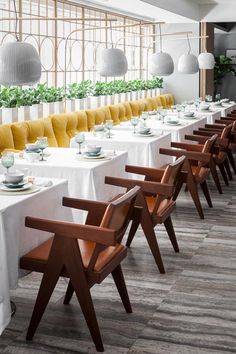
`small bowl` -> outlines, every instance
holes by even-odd
[[[25,144],[26,149],[29,151],[35,151],[39,149],[39,145],[36,143],[27,143],[29,144]]]
[[[34,152],[29,152],[31,153],[26,153],[25,156],[28,162],[33,163],[37,161],[39,161],[40,155],[38,153]]]
[[[184,117],[193,117],[194,116],[194,112],[186,112],[185,114],[184,112]]]
[[[87,145],[87,152],[90,153],[95,154],[99,154],[101,151],[101,146],[91,145]]]
[[[202,105],[204,104],[200,105],[200,109],[203,110],[209,110],[210,106],[211,105]]]
[[[143,127],[139,129],[138,133],[141,134],[149,134],[151,129],[149,128],[145,128]]]
[[[94,127],[94,131],[97,132],[103,132],[104,130],[104,125],[95,125]]]
[[[8,183],[16,184],[22,182],[24,177],[24,173],[23,173],[19,171],[13,171],[15,172],[11,172],[5,173],[5,181]]]

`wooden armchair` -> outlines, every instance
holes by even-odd
[[[215,135],[208,139],[207,139],[204,145],[198,144],[192,144],[172,142],[171,145],[172,148],[159,148],[160,153],[178,158],[184,156],[187,158],[183,166],[177,186],[175,191],[174,198],[176,200],[181,189],[183,184],[186,183],[187,188],[190,193],[196,208],[201,219],[204,219],[204,215],[198,193],[197,185],[198,187],[199,183],[209,206],[212,207],[212,204],[206,180],[211,170],[212,175],[217,186],[218,190],[222,192],[216,168],[215,163],[213,159],[212,152],[213,149],[218,136]]]
[[[49,220],[27,217],[25,222],[26,226],[32,228],[54,233],[53,237],[25,255],[20,260],[20,268],[43,273],[43,276],[34,308],[26,338],[28,340],[32,340],[53,291],[60,276],[69,278],[64,304],[69,304],[74,291],[79,302],[91,335],[98,351],[103,351],[103,345],[90,292],[90,288],[96,283],[100,284],[111,272],[127,314],[133,312],[132,311],[120,263],[127,256],[127,248],[120,243],[126,230],[133,213],[134,209],[135,200],[140,190],[140,187],[135,187],[120,198],[110,203],[103,203],[92,201],[68,198],[63,198],[63,205],[74,208],[88,211],[88,216],[85,225],[76,224],[67,222]]]
[[[228,155],[230,152],[229,146],[232,127],[232,124],[230,124],[226,126],[221,130],[218,130],[218,137],[216,141],[215,147],[218,147],[218,150],[215,149],[213,156],[215,163],[218,167],[220,171],[226,185],[229,186],[228,179],[233,180],[228,159]],[[217,132],[217,130],[210,130],[210,128],[199,128],[199,130],[193,132],[193,135],[186,135],[185,138],[186,140],[197,141],[201,143],[205,140]],[[202,135],[198,135],[198,133],[201,134]],[[228,178],[226,177],[228,173]]]
[[[159,269],[160,273],[165,273],[164,267],[154,229],[156,225],[164,223],[166,230],[175,252],[179,252],[179,249],[171,218],[171,214],[175,207],[175,202],[172,197],[179,178],[180,172],[185,160],[184,155],[173,163],[168,165],[165,170],[135,166],[126,166],[126,171],[132,173],[139,174],[144,176],[144,180],[124,179],[126,178],[105,177],[105,183],[118,186],[124,187],[128,189],[132,188],[136,185],[141,187],[142,191],[139,195],[136,201],[136,205],[142,207],[142,216],[141,221],[137,218],[133,222],[131,226],[126,244],[129,248],[140,223],[156,263]]]

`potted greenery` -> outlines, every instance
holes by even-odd
[[[227,57],[224,55],[220,55],[215,57],[214,77],[214,99],[219,90],[219,88],[222,83],[223,78],[229,73],[235,76],[236,76],[236,71],[232,66],[231,62],[232,62],[231,58]]]
[[[0,98],[0,102],[2,113],[2,122],[3,124],[8,123],[10,123],[18,121],[18,109],[22,104],[22,93],[20,88],[18,87],[1,87]]]

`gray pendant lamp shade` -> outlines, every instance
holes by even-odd
[[[213,54],[208,52],[202,52],[198,57],[199,68],[202,69],[208,70],[209,69],[213,69],[215,65],[215,59]]]
[[[126,74],[128,70],[128,64],[127,59],[123,51],[117,48],[111,48],[107,49],[107,48],[102,50],[100,63],[99,61],[98,66],[98,71],[101,76],[106,77],[117,77],[122,76]]]
[[[188,53],[186,54],[181,55],[178,62],[178,72],[184,74],[193,74],[198,72],[199,70],[199,66],[197,57],[193,54],[189,53],[191,52],[191,48],[189,38],[187,34],[188,45],[189,47]]]
[[[196,56],[190,53],[188,54],[184,54],[180,56],[178,63],[178,72],[184,74],[193,74],[198,72],[199,71],[199,67],[198,60]]]
[[[168,76],[172,74],[174,70],[174,63],[172,58],[169,53],[162,52],[162,35],[161,26],[159,23],[159,32],[160,48],[160,52],[152,54],[151,57],[150,73],[155,76]]]
[[[158,52],[160,53],[155,53],[151,55],[151,62],[150,69],[150,73],[155,76],[167,76],[171,75],[174,71],[174,63],[172,58],[170,55],[170,54],[163,52]]]
[[[0,48],[0,85],[32,85],[39,81],[41,74],[41,64],[39,56],[35,48],[31,44],[17,41],[15,42],[4,43]]]

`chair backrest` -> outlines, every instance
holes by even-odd
[[[160,183],[164,184],[168,184],[172,186],[173,186],[173,193],[175,188],[178,181],[179,174],[181,170],[186,158],[185,156],[182,156],[179,158],[174,162],[168,165],[165,170]],[[171,199],[171,197],[168,197],[160,195],[156,195],[155,198],[155,203],[154,207],[152,211],[152,215],[156,213],[159,207],[161,202],[165,199]]]
[[[109,203],[105,211],[99,227],[108,228],[116,231],[116,237],[117,243],[121,242],[132,216],[136,198],[141,189],[140,187],[136,186],[123,195],[115,200]],[[108,247],[100,244],[95,244],[93,252],[87,269],[91,271],[93,270],[96,263],[98,257],[100,253]]]
[[[212,153],[214,146],[218,138],[218,136],[219,135],[215,134],[209,138],[209,140],[208,138],[204,144],[202,151],[204,153]],[[205,170],[209,170],[209,166],[204,162],[200,161],[198,162],[198,166],[195,173],[196,178],[197,176],[201,175],[207,171]]]
[[[225,139],[229,138],[230,133],[233,127],[233,124],[230,124],[226,126],[223,130],[220,137],[221,139]]]

